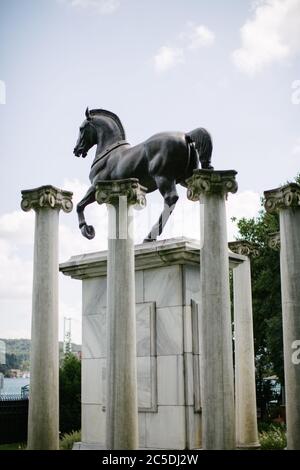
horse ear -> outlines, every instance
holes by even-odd
[[[91,117],[90,112],[87,106],[85,113],[86,118],[87,120],[91,120]]]

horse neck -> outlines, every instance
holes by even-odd
[[[119,129],[117,128],[112,128],[108,126],[101,126],[101,128],[97,128],[97,142],[98,142],[97,146],[96,155],[97,155],[104,151],[106,148],[122,139],[122,137]]]

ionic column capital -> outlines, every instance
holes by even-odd
[[[189,200],[196,201],[200,199],[201,195],[208,194],[214,194],[223,196],[227,197],[228,192],[234,193],[237,192],[238,187],[235,176],[238,173],[234,170],[216,171],[212,170],[198,169],[200,170],[195,170],[193,176],[186,181],[188,187],[187,196]]]
[[[127,201],[127,205],[132,205],[142,207],[146,207],[146,199],[145,195],[147,190],[146,188],[140,185],[138,179],[134,178],[119,180],[106,181],[102,181],[95,184],[96,190],[95,196],[96,200],[99,204],[109,204],[117,206],[119,202],[120,197],[126,197]]]
[[[72,197],[74,193],[60,189],[59,189],[51,185],[47,185],[36,188],[27,190],[21,190],[22,197],[21,206],[22,210],[27,211],[32,209],[36,210],[40,210],[46,208],[57,209],[61,209],[65,212],[71,212],[73,208]]]
[[[269,234],[268,237],[268,247],[276,251],[279,251],[280,249],[281,244],[280,239],[280,232],[278,231],[279,232],[274,232]]]
[[[271,213],[275,213],[283,209],[295,208],[300,206],[300,185],[296,183],[291,183],[284,186],[271,190],[264,191],[265,203],[264,205],[267,212]]]
[[[238,241],[233,241],[228,243],[229,248],[232,252],[249,257],[257,257],[259,254],[259,249],[257,245],[246,240],[236,240]]]

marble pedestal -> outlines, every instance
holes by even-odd
[[[201,406],[199,368],[199,321],[198,304],[199,300],[200,250],[199,242],[183,238],[178,238],[135,246],[135,295],[137,326],[137,360],[139,423],[139,447],[149,449],[193,449],[201,447]],[[82,281],[83,342],[82,348],[82,442],[78,447],[82,449],[93,448],[105,448],[106,386],[106,337],[107,251],[71,257],[69,261],[60,265],[60,270],[66,275]],[[244,257],[228,251],[229,262],[232,267],[244,261]]]

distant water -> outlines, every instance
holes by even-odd
[[[1,391],[2,394],[21,394],[21,388],[26,385],[30,384],[30,379],[28,378],[4,378],[4,387]]]

